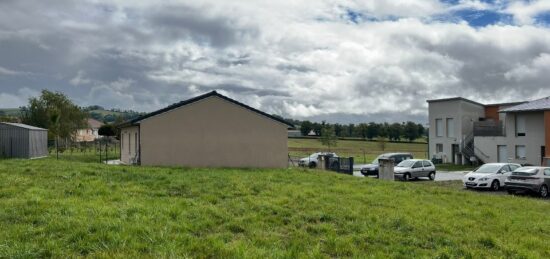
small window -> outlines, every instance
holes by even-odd
[[[522,160],[526,159],[526,147],[523,145],[518,145],[515,147],[516,151],[516,159],[520,159]]]
[[[431,162],[427,161],[423,161],[423,166],[426,167],[431,167],[432,166]]]
[[[424,167],[422,165],[422,161],[417,161],[413,166],[413,168],[419,168]]]
[[[452,138],[456,137],[455,136],[454,129],[454,122],[453,118],[447,118],[446,121],[446,125],[447,137]]]
[[[512,171],[513,171],[519,168],[519,166],[515,165],[509,165],[511,170]]]
[[[521,114],[517,114],[516,117],[515,125],[516,127],[516,136],[520,137],[521,136],[526,136],[526,120],[525,115]]]
[[[435,120],[436,132],[436,137],[443,137],[443,120],[441,119],[437,119]]]
[[[443,151],[443,144],[436,144],[436,153],[442,153]]]
[[[550,169],[545,169],[544,172],[545,177],[546,176],[550,176]]]
[[[507,165],[506,165],[501,168],[501,172],[504,173],[511,172],[510,167]]]

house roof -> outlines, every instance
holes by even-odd
[[[91,118],[87,119],[87,121],[88,127],[93,129],[97,129],[104,125],[105,124],[101,122],[92,118]]]
[[[541,111],[550,110],[550,97],[547,97],[528,102],[514,106],[500,110],[500,112],[506,113],[509,112],[518,112],[537,111]]]
[[[0,124],[3,124],[15,127],[22,128],[26,129],[33,130],[47,131],[47,129],[45,129],[28,125],[19,123],[12,123],[4,122],[0,122]]]
[[[294,125],[286,121],[285,120],[258,110],[221,94],[220,94],[215,91],[207,93],[184,101],[177,103],[173,104],[164,108],[139,117],[123,123],[118,126],[120,128],[136,125],[141,121],[154,116],[182,107],[210,97],[218,97],[225,100],[249,110],[288,126],[290,128],[294,128]]]
[[[451,98],[447,98],[437,99],[427,100],[428,103],[442,102],[451,101],[463,101],[471,103],[477,105],[481,106],[485,106],[485,105],[468,99],[461,97],[453,97]]]

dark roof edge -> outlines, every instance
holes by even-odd
[[[211,91],[211,92],[201,95],[195,97],[181,102],[170,105],[164,108],[125,122],[116,126],[119,128],[123,128],[137,125],[139,121],[158,115],[189,104],[211,97],[215,96],[240,106],[244,108],[249,110],[286,125],[290,128],[295,128],[294,125],[282,119],[266,113],[242,103],[230,98],[220,94],[215,91]]]
[[[527,101],[522,101],[520,102],[513,102],[499,103],[495,103],[484,105],[487,106],[501,106],[508,105],[513,106],[522,104],[527,103],[529,102]]]
[[[451,101],[463,101],[471,103],[477,105],[481,106],[485,106],[485,105],[468,99],[461,97],[450,97],[452,98],[447,98],[437,99],[427,100],[428,103],[440,102]]]

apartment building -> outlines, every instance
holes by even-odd
[[[443,163],[466,164],[478,161],[483,163],[492,162],[514,162],[522,164],[530,164],[534,165],[547,164],[546,158],[550,157],[550,151],[545,148],[550,145],[550,97],[528,102],[488,104],[483,104],[460,97],[443,99],[428,100],[430,125],[429,140],[429,153],[431,157],[441,159]]]

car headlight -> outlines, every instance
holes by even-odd
[[[485,177],[481,178],[480,177],[479,181],[486,181],[490,179],[486,177]]]

